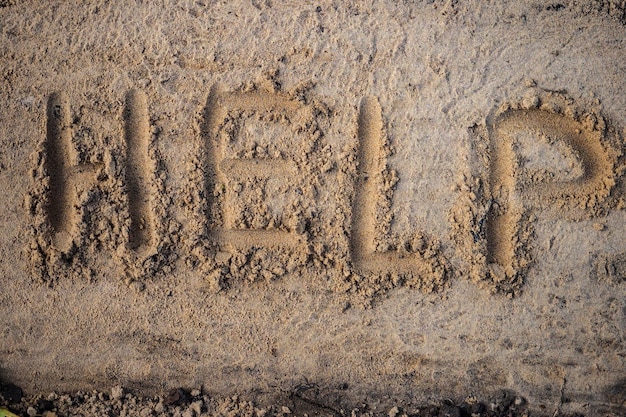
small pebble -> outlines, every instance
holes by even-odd
[[[535,87],[537,85],[536,81],[530,78],[526,78],[524,81],[524,85],[529,88]]]
[[[33,417],[37,415],[37,410],[33,407],[28,407],[27,410],[27,414],[32,417]]]
[[[124,396],[125,395],[124,390],[120,385],[113,387],[111,390],[111,398],[115,400],[121,400]]]
[[[200,401],[196,401],[190,404],[189,409],[195,412],[196,415],[200,415],[202,412],[202,407],[204,403],[202,400],[198,400]]]
[[[540,101],[538,97],[533,95],[532,95],[525,97],[522,102],[523,107],[528,109],[535,108],[539,106]]]
[[[153,415],[153,413],[152,409],[148,407],[144,407],[140,412],[140,416],[143,417],[148,417]]]

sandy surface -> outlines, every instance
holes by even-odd
[[[191,1],[131,4],[97,1],[77,2],[0,1],[0,278],[0,380],[18,385],[30,394],[123,387],[138,395],[158,396],[180,387],[217,398],[239,397],[273,413],[286,395],[314,386],[314,401],[339,411],[376,403],[378,412],[429,404],[461,404],[472,396],[486,403],[506,389],[531,413],[604,415],[626,413],[626,93],[626,7],[623,1],[554,2],[512,1],[489,4],[480,1],[364,2]]]

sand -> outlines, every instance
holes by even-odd
[[[117,386],[146,400],[179,388],[212,398],[237,398],[269,413],[280,413],[284,397],[315,386],[314,402],[336,411],[367,407],[373,414],[431,406],[460,406],[470,398],[487,404],[503,392],[525,406],[506,413],[617,415],[626,413],[626,94],[626,6],[623,1],[504,2],[493,4],[478,1],[358,2],[191,1],[131,4],[97,1],[77,2],[0,1],[0,95],[4,104],[0,110],[0,382],[19,386],[34,400],[49,393],[106,392]]]

